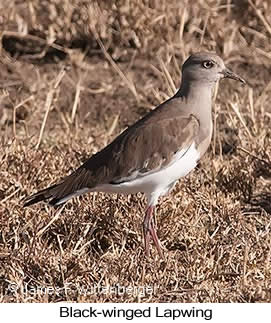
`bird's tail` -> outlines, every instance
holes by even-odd
[[[24,200],[24,205],[22,206],[26,207],[39,202],[42,201],[49,201],[49,204],[53,205],[58,205],[58,203],[61,199],[58,193],[59,189],[59,185],[61,185],[62,184],[57,184],[42,190],[28,197]]]
[[[37,203],[41,201],[48,201],[51,206],[57,206],[64,203],[70,199],[74,197],[90,191],[85,182],[81,178],[81,173],[77,174],[76,172],[65,178],[61,183],[51,186],[32,195],[28,197],[24,200],[24,207]]]

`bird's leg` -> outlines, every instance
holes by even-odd
[[[154,206],[151,205],[147,208],[143,223],[143,228],[145,247],[145,251],[148,258],[150,255],[150,238],[151,236],[153,240],[159,254],[161,258],[163,258],[163,254],[161,249],[159,240],[157,235],[156,228],[154,222],[153,216]]]

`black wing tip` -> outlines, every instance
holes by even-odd
[[[37,203],[41,201],[45,200],[45,198],[43,194],[37,194],[39,193],[35,194],[31,196],[26,198],[23,202],[23,207],[27,207]]]
[[[42,201],[48,202],[46,201],[50,200],[49,203],[49,204],[53,206],[57,203],[59,199],[53,197],[53,193],[52,190],[58,185],[54,185],[50,187],[40,191],[30,196],[25,198],[23,202],[23,207],[27,207]]]
[[[27,207],[42,201],[48,202],[49,205],[55,208],[56,208],[61,205],[57,203],[62,199],[60,198],[54,198],[50,199],[50,197],[45,197],[43,193],[39,193],[39,192],[35,194],[24,199],[23,203],[23,207]]]

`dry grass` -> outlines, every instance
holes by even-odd
[[[0,244],[0,296],[2,302],[54,302],[58,301],[127,302],[139,301],[148,302],[256,302],[271,301],[271,180],[270,110],[271,34],[271,6],[268,0],[197,1],[192,4],[187,1],[100,1],[90,7],[87,1],[80,0],[20,1],[12,0],[0,11],[1,48],[0,99],[0,211],[1,221]],[[142,247],[141,224],[145,203],[143,196],[120,196],[100,194],[91,194],[75,199],[62,208],[55,210],[44,204],[23,209],[21,201],[25,196],[54,182],[78,166],[89,155],[100,149],[125,128],[171,94],[180,83],[180,65],[189,54],[200,49],[215,51],[223,57],[228,65],[248,81],[249,86],[243,87],[233,81],[223,81],[218,92],[214,112],[215,129],[212,145],[197,169],[178,184],[174,191],[157,206],[158,233],[166,250],[166,260],[161,262],[153,248],[152,259],[145,259]],[[90,288],[97,284],[108,286],[150,286],[155,292],[137,295],[96,294],[82,295],[80,288]],[[31,293],[31,288],[50,287],[58,291],[46,295]],[[20,288],[14,293],[14,284]],[[27,285],[29,293],[23,293]]]

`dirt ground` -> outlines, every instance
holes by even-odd
[[[271,2],[267,0],[198,0],[193,2],[172,0],[123,0],[101,1],[67,0],[33,1],[5,0],[0,2],[0,33],[1,37],[0,78],[0,301],[8,302],[271,302],[271,296],[271,119]],[[160,259],[154,247],[148,260],[144,254],[141,226],[146,202],[143,195],[127,196],[92,193],[74,199],[56,210],[43,203],[23,209],[22,202],[25,197],[56,182],[76,168],[89,156],[105,146],[124,129],[174,93],[180,82],[182,63],[190,54],[200,50],[217,52],[230,68],[247,80],[248,85],[244,86],[232,80],[221,81],[214,104],[214,133],[211,146],[199,165],[190,175],[178,182],[173,192],[161,200],[156,209],[158,233],[164,249],[165,259]]]

